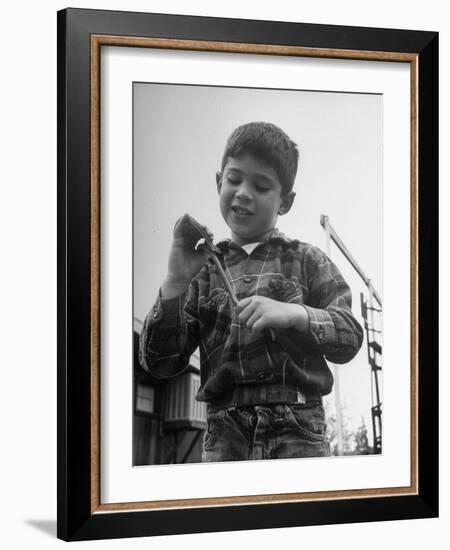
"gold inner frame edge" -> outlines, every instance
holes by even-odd
[[[141,510],[155,510],[237,505],[264,504],[357,498],[418,495],[418,284],[419,280],[418,263],[418,75],[419,70],[418,55],[410,53],[336,49],[226,42],[116,36],[112,35],[91,35],[90,98],[91,125],[90,130],[91,226],[91,514],[99,513]],[[410,192],[411,254],[411,392],[411,430],[410,466],[411,486],[367,489],[223,497],[112,503],[102,504],[100,500],[100,348],[100,138],[100,46],[137,47],[214,52],[364,60],[410,63],[410,112],[411,188]]]

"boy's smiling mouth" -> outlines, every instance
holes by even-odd
[[[231,206],[231,210],[234,211],[232,212],[238,216],[242,216],[245,217],[253,215],[253,212],[243,207],[234,205],[235,206]]]

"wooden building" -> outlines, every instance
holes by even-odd
[[[184,373],[176,377],[168,379],[157,379],[148,374],[140,367],[138,358],[139,340],[142,324],[139,320],[134,319],[134,404],[133,427],[133,465],[186,463],[201,462],[201,452],[203,433],[206,427],[206,405],[195,400],[195,395],[200,385],[199,358],[196,353],[192,356],[190,365]]]

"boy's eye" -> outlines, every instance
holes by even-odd
[[[232,184],[239,184],[240,182],[240,178],[238,176],[232,175],[228,175],[227,177],[227,181]]]
[[[270,189],[270,187],[262,185],[256,185],[257,192],[258,191],[264,193],[264,192],[268,192]]]

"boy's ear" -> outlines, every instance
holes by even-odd
[[[292,191],[285,195],[281,198],[281,202],[279,210],[279,215],[283,215],[287,213],[288,213],[291,208],[294,201],[296,194]]]
[[[218,171],[217,173],[216,171],[216,180],[217,190],[219,194],[220,194],[222,183],[222,172]]]

